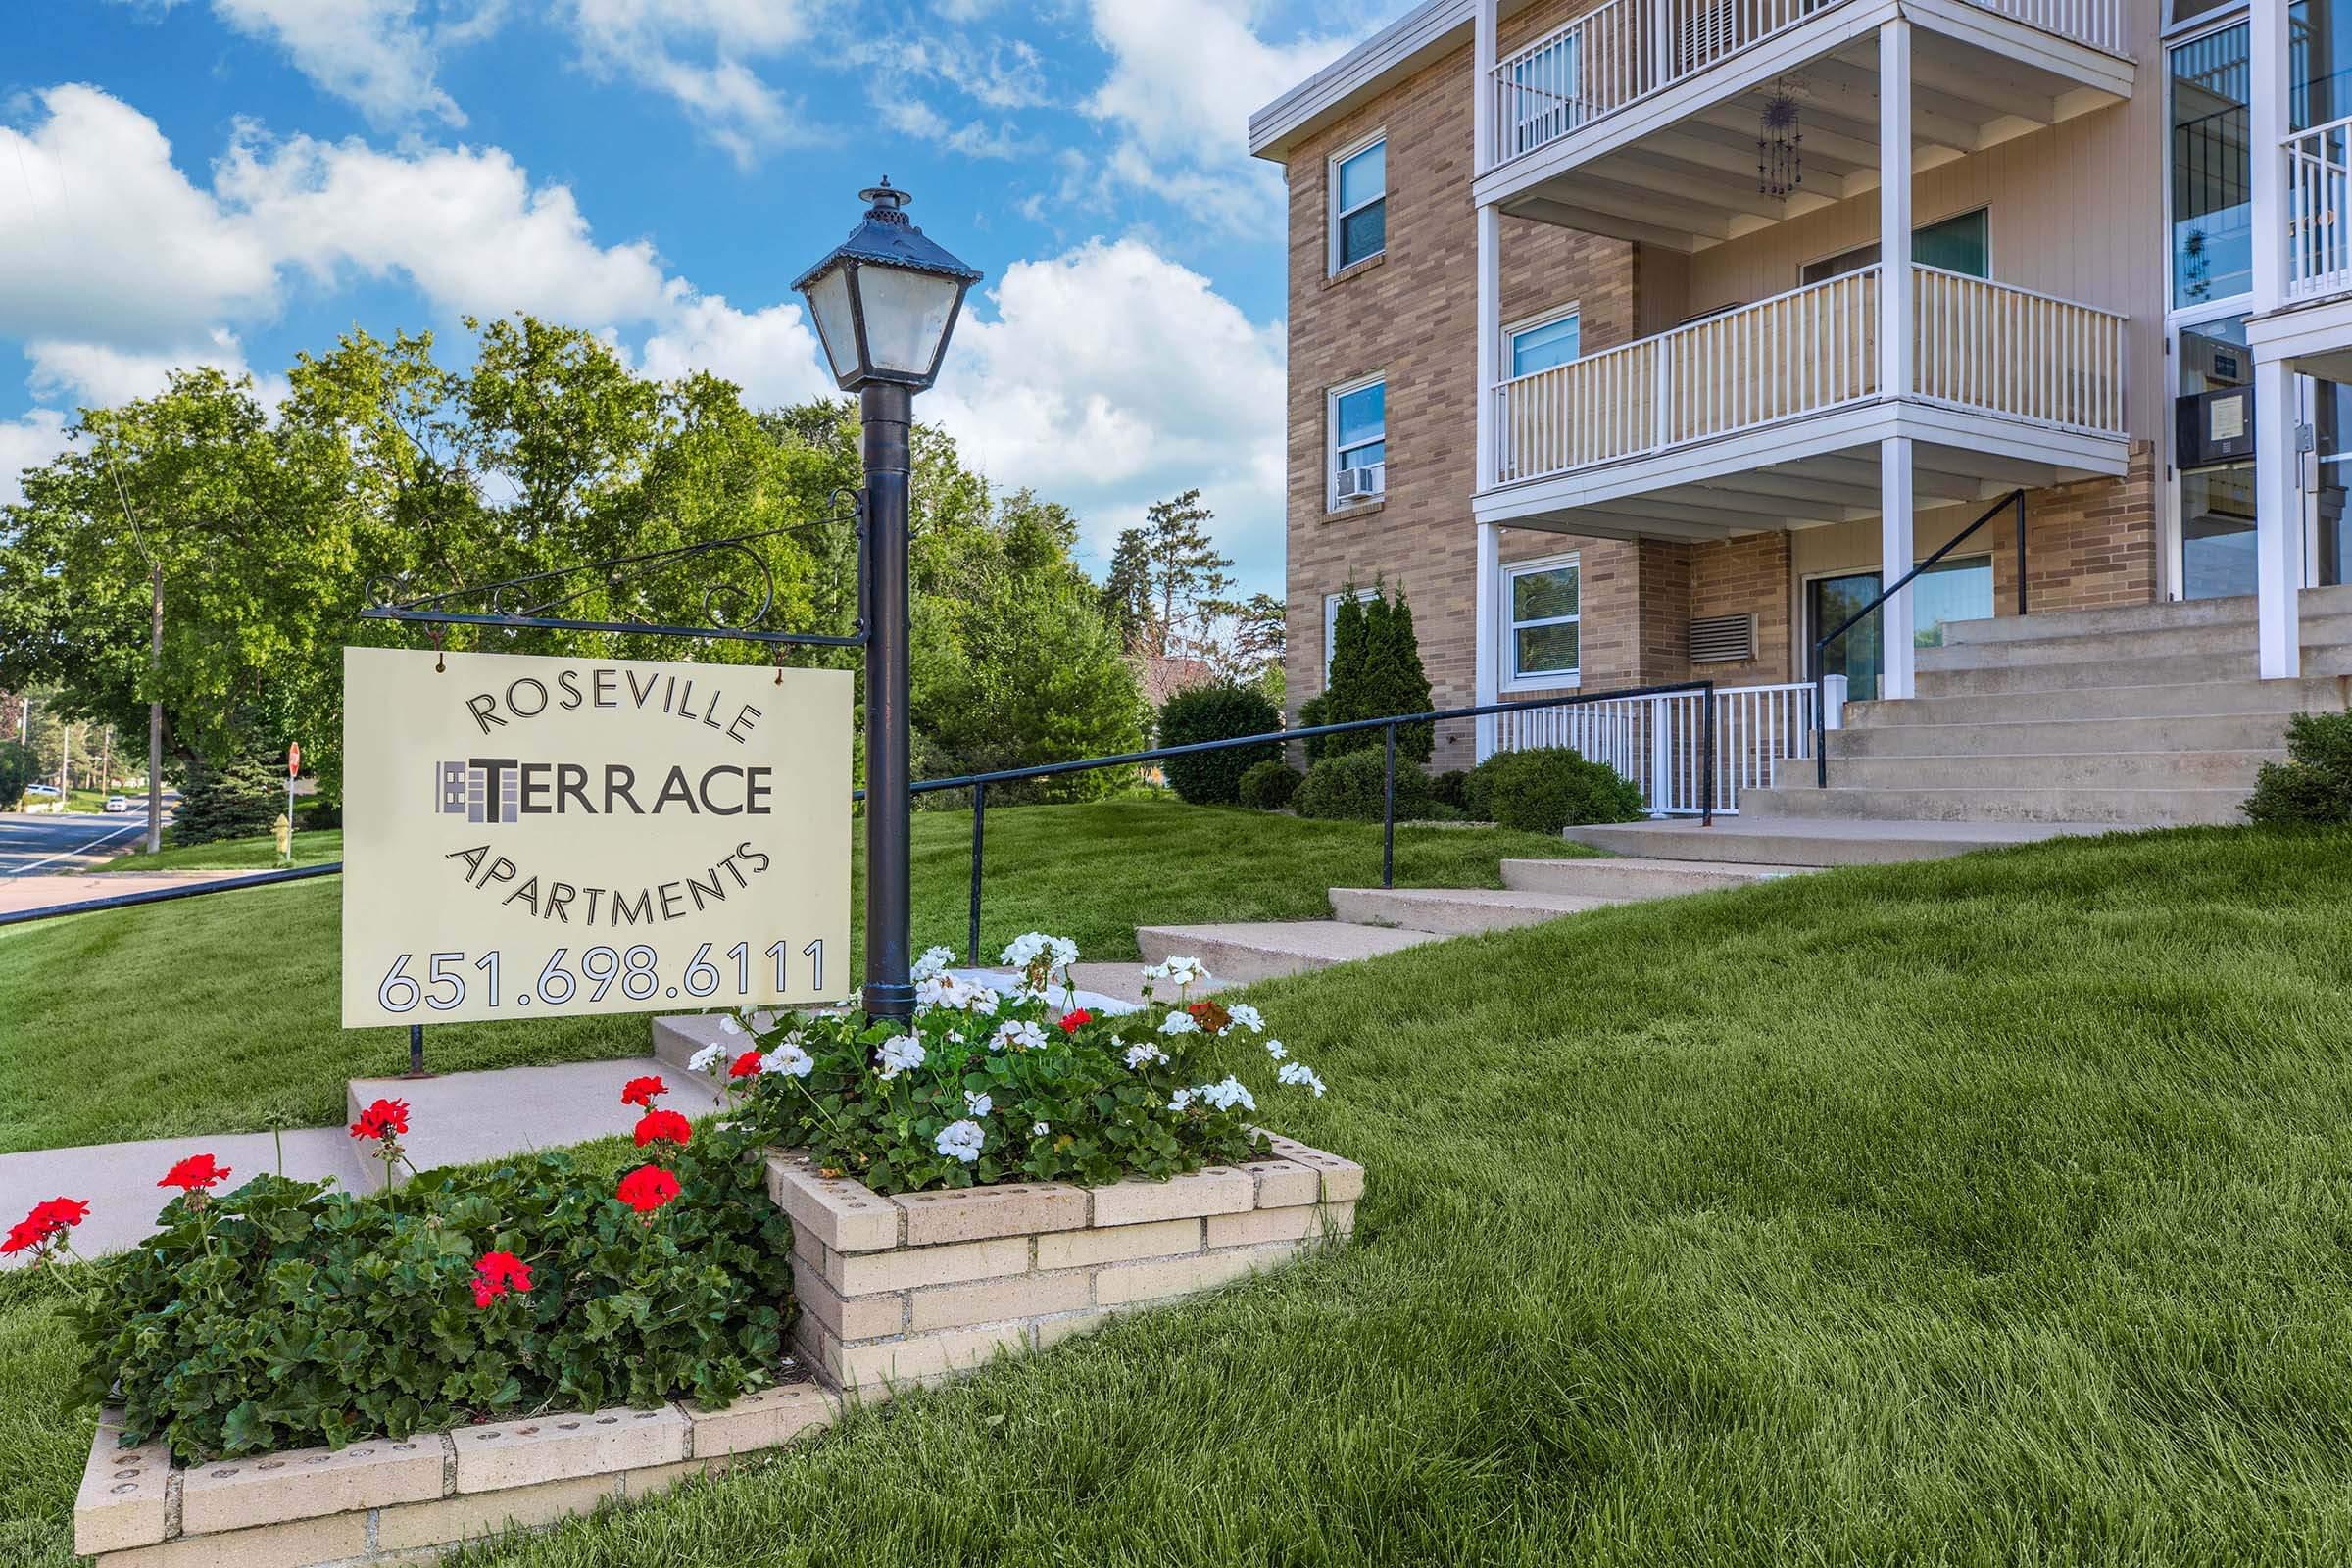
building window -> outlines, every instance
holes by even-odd
[[[1912,239],[1913,264],[1979,278],[1989,278],[1988,210],[1982,208],[1914,229]],[[1808,285],[1878,265],[1883,249],[1876,241],[1803,266],[1799,282]]]
[[[1385,493],[1385,380],[1377,377],[1334,389],[1329,395],[1328,423],[1330,434],[1330,506],[1335,509],[1344,503],[1376,499]]]
[[[1514,378],[1575,361],[1580,351],[1580,316],[1576,310],[1568,308],[1506,329],[1508,375]]]
[[[2170,195],[2172,304],[2178,310],[2251,292],[2253,220],[2249,141],[2250,31],[2243,23],[2173,47],[2169,52]]]
[[[1579,564],[1574,556],[1509,565],[1504,568],[1503,612],[1507,620],[1504,642],[1504,683],[1514,686],[1538,685],[1552,686],[1576,683],[1580,673]]]
[[[1338,271],[1381,253],[1385,248],[1386,211],[1385,139],[1382,135],[1333,160],[1332,180],[1333,226],[1330,270]]]
[[[1379,597],[1379,588],[1358,588],[1350,594],[1340,592],[1329,593],[1324,596],[1322,665],[1326,689],[1335,650],[1337,613],[1343,600],[1351,596],[1357,603],[1365,603]]]

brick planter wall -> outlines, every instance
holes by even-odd
[[[119,1411],[103,1410],[74,1512],[74,1548],[106,1568],[293,1568],[421,1561],[463,1542],[592,1511],[601,1501],[641,1497],[742,1455],[777,1447],[831,1424],[842,1396],[885,1397],[891,1385],[930,1381],[979,1365],[998,1351],[1041,1348],[1122,1310],[1161,1303],[1275,1264],[1319,1242],[1348,1237],[1364,1179],[1361,1166],[1278,1137],[1272,1157],[1155,1182],[1130,1181],[1095,1190],[1044,1183],[885,1198],[853,1181],[821,1178],[798,1155],[771,1157],[768,1192],[795,1222],[796,1343],[822,1381],[762,1390],[719,1410],[686,1402],[541,1416],[427,1434],[175,1467],[161,1444],[122,1448]]]
[[[1023,1184],[884,1198],[853,1180],[820,1176],[802,1156],[781,1153],[770,1160],[769,1192],[795,1222],[796,1343],[821,1378],[845,1392],[871,1396],[893,1384],[927,1382],[979,1365],[998,1352],[1042,1348],[1122,1310],[1160,1303],[1281,1262],[1309,1245],[1348,1236],[1364,1179],[1361,1166],[1278,1137],[1272,1157],[1242,1166],[1211,1168],[1163,1182],[1132,1180],[1094,1190],[1061,1184]]]

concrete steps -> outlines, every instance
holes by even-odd
[[[1178,955],[1196,957],[1218,979],[1239,983],[1279,977],[1393,952],[1438,939],[1435,933],[1328,921],[1257,922],[1137,928],[1138,943],[1149,965]]]
[[[1500,866],[1506,888],[1568,894],[1622,901],[1644,900],[1742,887],[1817,868],[1809,864],[1768,865],[1723,860],[1609,857],[1569,859],[1507,859]]]
[[[2070,752],[2101,754],[2132,753],[2275,751],[2280,746],[2286,715],[2275,712],[2217,712],[2157,716],[1973,722],[1881,724],[1831,731],[1826,738],[1831,760],[1870,758],[2025,756]]]
[[[2238,625],[2251,629],[2257,620],[2257,604],[2252,595],[2051,612],[1945,623],[1945,644],[2028,640],[2104,632],[2113,633],[2194,625]],[[2352,585],[2303,589],[2298,600],[2299,618],[2306,622],[2352,613]]]
[[[2258,678],[2257,657],[2249,635],[2238,653],[2159,654],[2147,657],[2118,657],[1956,669],[1934,669],[1921,665],[1916,689],[1923,698],[2250,680]],[[2306,645],[2303,660],[2305,676],[2352,674],[2352,644]]]
[[[1786,787],[1741,793],[1742,818],[1883,821],[1888,819],[1954,822],[2051,822],[2102,824],[2109,828],[2238,823],[2246,787],[2186,789],[2081,787],[1992,788],[1902,788],[1845,787],[1833,763],[1833,788]]]
[[[2253,643],[2252,622],[2201,621],[2122,631],[2109,629],[2067,634],[2048,632],[2033,636],[1984,641],[1946,640],[1943,646],[1917,650],[1917,667],[1921,672],[2131,659],[2195,655],[2250,655]],[[2303,620],[2300,630],[2307,649],[2352,643],[2352,612]]]
[[[2145,719],[2229,713],[2275,715],[2281,733],[2285,716],[2294,712],[2336,710],[2352,706],[2352,681],[2340,676],[2314,676],[2291,680],[2264,681],[2259,679],[2122,685],[1991,694],[1954,695],[1924,694],[1911,700],[1848,703],[1843,733],[1919,725],[2054,721],[2069,722],[2114,718]]]
[[[1719,818],[1711,828],[1684,818],[1567,828],[1568,839],[1619,855],[1716,866],[1774,867],[1794,870],[1941,858],[1988,848],[2115,830],[2110,823],[1833,818],[1807,820],[1744,815]]]
[[[1623,902],[1627,899],[1549,891],[1502,889],[1333,889],[1329,895],[1338,919],[1354,925],[1386,927],[1446,935],[1461,935],[1533,924]]]
[[[1945,789],[2235,789],[2241,799],[2252,788],[2261,763],[2285,760],[2283,746],[2228,750],[2157,750],[2102,751],[2086,746],[2079,750],[2034,753],[1966,752],[1955,754],[1858,755],[1833,760],[1830,771],[1834,790],[1917,788],[1930,783]]]

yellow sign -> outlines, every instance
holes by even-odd
[[[352,647],[345,651],[342,1019],[345,1027],[837,1001],[849,992],[852,676],[847,672],[738,666],[449,653],[439,672],[433,653]]]

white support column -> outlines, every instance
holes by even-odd
[[[1911,24],[1899,17],[1880,27],[1881,258],[1879,330],[1881,398],[1895,401],[1913,392],[1915,278],[1911,267],[1912,182]],[[1893,585],[1915,565],[1912,440],[1898,436],[1882,441],[1882,584]],[[1881,699],[1908,699],[1914,695],[1913,588],[1905,587],[1882,607],[1880,628],[1882,654]]]
[[[1889,437],[1881,442],[1883,517],[1882,526],[1882,584],[1893,584],[1915,564],[1913,468],[1913,443],[1910,437]],[[1914,697],[1914,590],[1907,587],[1886,601],[1880,610],[1881,662],[1880,698],[1893,701]]]
[[[1499,525],[1480,521],[1476,526],[1475,645],[1474,704],[1483,706],[1498,701],[1499,652],[1497,645],[1499,626]],[[1483,761],[1496,750],[1497,718],[1491,714],[1475,720],[1475,761]]]
[[[2287,5],[2267,3],[2250,8],[2248,135],[2250,146],[2250,198],[2253,217],[2251,258],[2254,315],[2278,310],[2284,299],[2289,214],[2283,144],[2289,128],[2289,52]]]
[[[1473,178],[1493,169],[1496,161],[1497,92],[1493,78],[1497,61],[1497,0],[1477,0],[1474,21],[1474,72],[1473,78],[1474,151]]]
[[[2298,596],[2302,584],[2305,549],[2303,495],[2298,482],[2302,460],[2294,441],[2299,413],[2296,376],[2285,361],[2258,359],[2255,367],[2257,589],[2258,670],[2262,679],[2288,678],[2300,674]]]

